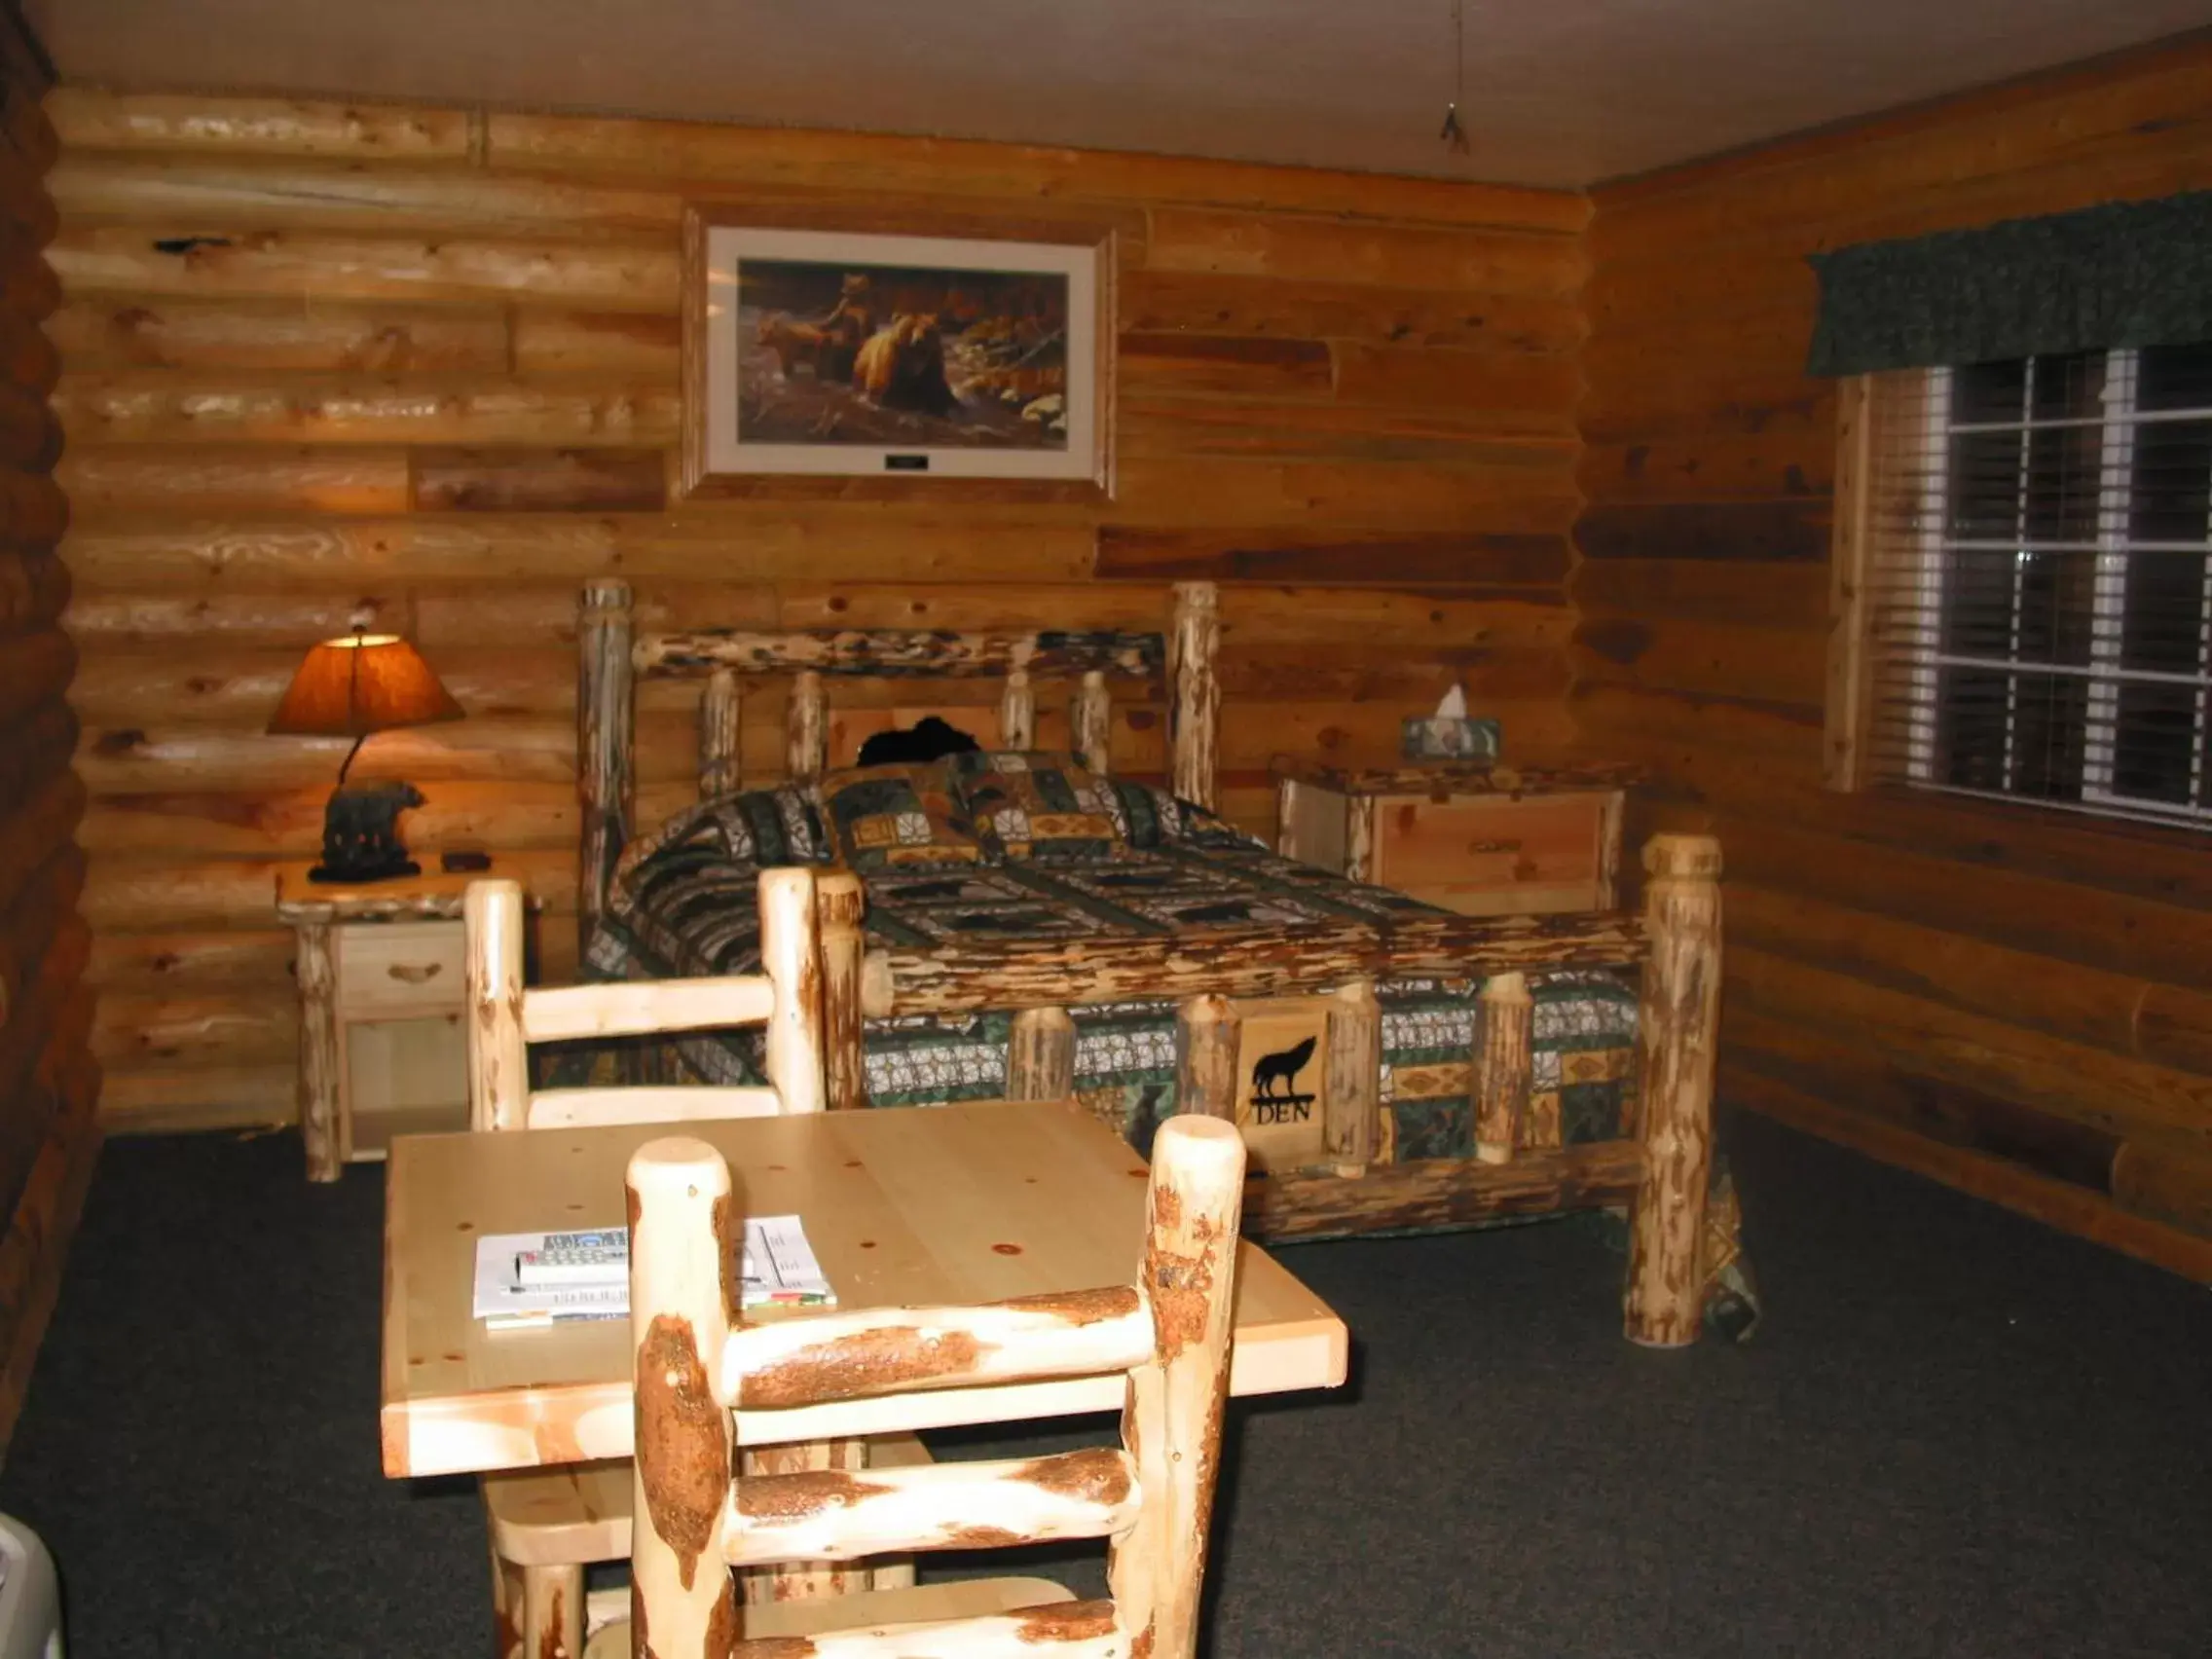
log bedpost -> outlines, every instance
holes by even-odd
[[[1087,769],[1098,776],[1110,771],[1111,699],[1103,671],[1093,669],[1084,673],[1079,688],[1071,700],[1070,719],[1071,748]]]
[[[1016,666],[1010,670],[1003,683],[999,712],[1000,747],[1007,750],[1027,751],[1035,748],[1035,697],[1026,668]]]
[[[465,1039],[471,1128],[478,1131],[522,1129],[528,1127],[530,1087],[523,1020],[525,911],[521,885],[511,879],[471,881],[463,897]]]
[[[766,1071],[786,1114],[816,1112],[825,1108],[824,968],[814,871],[808,867],[787,866],[762,870],[759,880],[762,970],[773,985],[773,1009],[766,1030]]]
[[[824,1081],[827,1110],[864,1109],[868,1103],[863,1046],[862,977],[865,943],[862,927],[866,902],[861,877],[850,871],[833,869],[816,877],[816,905],[821,937],[823,998]]]
[[[1175,607],[1166,647],[1170,699],[1169,734],[1172,793],[1210,809],[1216,804],[1216,769],[1220,693],[1215,668],[1221,635],[1217,587],[1209,582],[1174,583]]]
[[[1328,1056],[1323,1106],[1324,1152],[1339,1174],[1353,1178],[1365,1174],[1380,1139],[1382,1043],[1382,1016],[1373,980],[1360,978],[1337,989],[1328,1010]]]
[[[1473,1070],[1476,1156],[1483,1163],[1501,1164],[1510,1161],[1528,1124],[1532,1082],[1533,1003],[1525,976],[1518,972],[1493,975],[1485,981],[1479,997]]]
[[[1302,859],[1299,830],[1300,786],[1298,779],[1286,775],[1278,778],[1276,789],[1276,828],[1275,850],[1279,856],[1295,860]]]
[[[1160,1659],[1196,1659],[1202,1580],[1225,1400],[1245,1149],[1234,1124],[1182,1115],[1163,1123],[1155,1141],[1149,1191],[1147,1242],[1137,1283],[1155,1326],[1156,1357],[1130,1373],[1122,1429],[1145,1497],[1137,1524],[1110,1545],[1107,1577],[1128,1651]]]
[[[742,721],[742,689],[735,672],[724,667],[711,673],[699,705],[699,793],[702,800],[736,792],[742,788],[740,749]]]
[[[343,1062],[339,1052],[334,929],[328,920],[296,922],[296,964],[300,1023],[299,1107],[307,1176],[313,1182],[334,1182],[341,1179],[346,1149],[339,1144],[338,1100]]]
[[[1370,882],[1375,880],[1376,813],[1377,799],[1372,793],[1352,794],[1346,798],[1345,874],[1353,881]]]
[[[1643,971],[1639,1036],[1639,1126],[1647,1169],[1634,1201],[1625,1328],[1630,1339],[1648,1346],[1685,1346],[1696,1339],[1701,1311],[1699,1269],[1707,1190],[1713,1152],[1713,1106],[1721,972],[1720,847],[1713,837],[1662,833],[1644,846],[1646,926],[1650,952]]]
[[[1177,1010],[1177,1113],[1209,1116],[1235,1122],[1236,1105],[1237,1063],[1241,1019],[1236,1008],[1226,998],[1212,993],[1184,998]]]
[[[1077,1031],[1067,1011],[1057,1006],[1022,1010],[1014,1016],[1008,1046],[1005,1098],[1011,1101],[1046,1101],[1066,1099],[1073,1095]]]
[[[733,1579],[723,1561],[735,1432],[720,1375],[731,1321],[731,1265],[743,1233],[726,1162],[712,1147],[688,1136],[651,1140],[633,1155],[627,1169],[635,1444],[633,1486],[632,1627],[639,1653],[649,1629],[653,1652],[726,1654],[739,1627]]]
[[[794,679],[787,711],[786,767],[788,782],[810,783],[818,780],[827,769],[828,742],[828,712],[822,678],[818,672],[810,670],[799,673]]]
[[[634,682],[631,591],[626,582],[606,579],[585,584],[578,618],[578,725],[580,833],[578,922],[579,952],[585,950],[604,911],[612,871],[627,839],[634,815]]]

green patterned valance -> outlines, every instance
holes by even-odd
[[[2014,358],[2035,354],[2212,340],[2212,190],[1904,240],[1861,244],[1810,257],[1823,291],[1807,372],[1820,376]]]

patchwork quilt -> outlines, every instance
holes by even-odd
[[[1427,911],[1417,900],[1286,860],[1190,804],[1149,791],[1133,815],[1153,821],[1091,857],[894,865],[866,871],[867,936],[876,944],[919,948],[950,940],[1162,936],[1226,926],[1288,927]],[[614,875],[606,917],[587,949],[586,970],[600,979],[755,973],[758,965],[756,876],[765,865],[832,862],[834,834],[813,792],[788,787],[705,801],[625,851]],[[1377,986],[1382,1013],[1382,1161],[1474,1156],[1470,1072],[1479,981],[1413,977]],[[1556,1117],[1567,1143],[1616,1137],[1633,1082],[1638,1005],[1632,982],[1604,972],[1567,972],[1530,978],[1534,1002],[1533,1112]],[[1071,1010],[1077,1032],[1075,1091],[1084,1105],[1143,1152],[1175,1104],[1175,1012],[1168,1002],[1133,1002]],[[964,1017],[903,1017],[866,1023],[864,1059],[874,1106],[921,1105],[1001,1097],[1011,1013],[987,1012]],[[710,1084],[761,1082],[758,1031],[688,1039],[674,1045],[684,1071]],[[1748,1328],[1756,1305],[1734,1255],[1732,1227],[1723,1252],[1731,1261],[1715,1321]]]

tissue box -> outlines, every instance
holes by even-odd
[[[1499,754],[1501,726],[1496,719],[1466,718],[1407,717],[1402,723],[1402,755],[1409,759],[1440,759],[1494,761]]]

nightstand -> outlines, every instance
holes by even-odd
[[[1360,771],[1280,758],[1272,766],[1278,793],[1278,852],[1309,864],[1401,891],[1442,908],[1472,915],[1500,915],[1613,908],[1616,896],[1622,807],[1636,769],[1606,762],[1538,769],[1430,762]]]
[[[300,1121],[310,1180],[336,1181],[346,1161],[382,1160],[396,1134],[467,1129],[462,902],[467,883],[500,871],[422,875],[358,886],[313,884],[303,863],[277,871],[276,911],[295,929],[300,1023]]]

